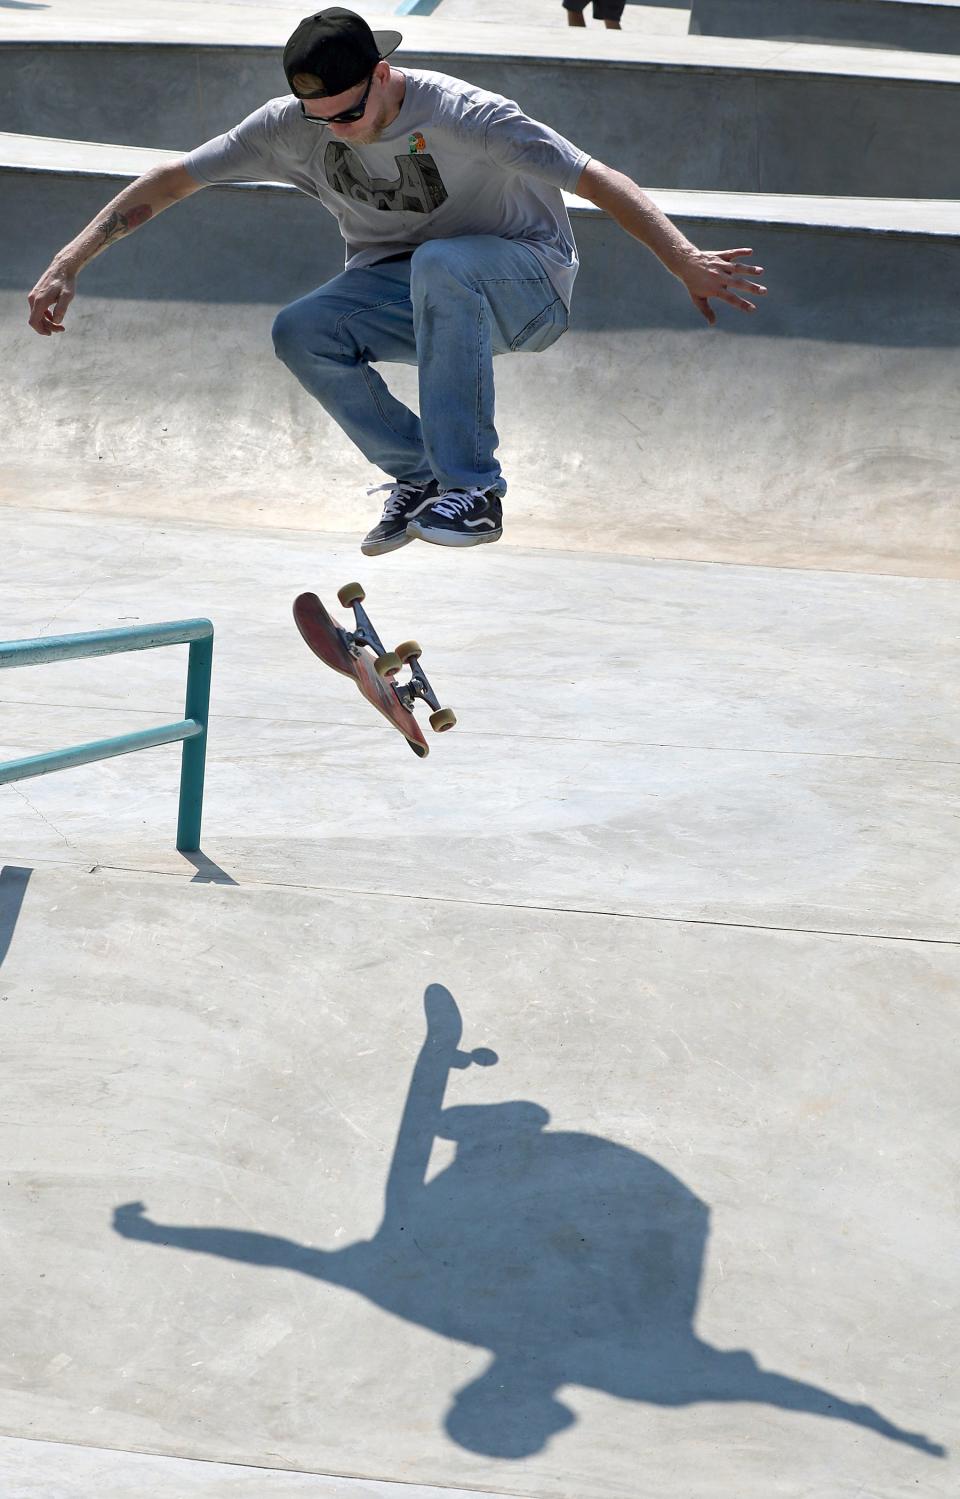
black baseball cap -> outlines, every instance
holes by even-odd
[[[373,31],[362,17],[346,9],[331,7],[304,18],[288,40],[283,53],[284,70],[292,92],[302,98],[332,97],[344,92],[367,78],[380,61],[394,52],[402,40],[402,35],[394,31]]]

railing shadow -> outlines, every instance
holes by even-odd
[[[7,956],[33,870],[29,868],[10,865],[0,869],[0,968]]]
[[[190,881],[191,884],[211,883],[225,885],[237,886],[237,880],[203,853],[202,848],[195,851],[179,851],[186,862],[192,864],[197,871]]]
[[[717,1349],[699,1339],[694,1327],[710,1211],[677,1177],[645,1155],[593,1135],[547,1130],[549,1113],[533,1101],[443,1108],[450,1069],[497,1061],[491,1051],[461,1052],[461,1016],[449,991],[435,984],[425,992],[427,1034],[414,1068],[386,1186],[384,1220],[374,1237],[333,1251],[258,1232],[168,1225],[151,1221],[142,1203],[125,1204],[114,1212],[114,1229],[125,1237],[246,1263],[290,1270],[351,1289],[390,1313],[458,1341],[490,1350],[491,1361],[482,1375],[456,1392],[444,1419],[448,1435],[468,1450],[503,1459],[528,1458],[576,1419],[558,1395],[564,1386],[581,1385],[624,1398],[673,1408],[708,1401],[748,1401],[851,1423],[936,1457],[945,1449],[922,1434],[904,1430],[867,1404],[853,1404],[819,1387],[760,1367],[749,1351]],[[456,1141],[455,1161],[428,1182],[426,1176],[434,1138]]]

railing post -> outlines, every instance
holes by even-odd
[[[195,720],[202,728],[201,734],[183,741],[177,847],[180,852],[193,852],[199,850],[200,840],[212,664],[213,634],[205,638],[191,642],[189,648],[185,718]]]

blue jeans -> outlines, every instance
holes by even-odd
[[[423,243],[407,258],[347,271],[280,311],[273,326],[275,352],[370,461],[400,482],[425,483],[434,476],[441,488],[507,489],[495,453],[499,441],[494,422],[493,355],[510,351],[541,352],[567,330],[568,312],[532,251],[521,243],[492,236],[466,236]],[[420,418],[392,395],[373,363],[405,363],[418,367]]]

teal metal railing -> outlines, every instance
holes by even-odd
[[[0,668],[34,665],[189,643],[185,716],[182,721],[64,749],[0,763],[0,785],[156,746],[183,741],[177,844],[178,851],[197,851],[200,843],[214,627],[208,619],[194,619],[128,628],[0,643]]]
[[[441,4],[441,0],[402,0],[395,9],[394,14],[401,15],[429,15],[436,11]]]

